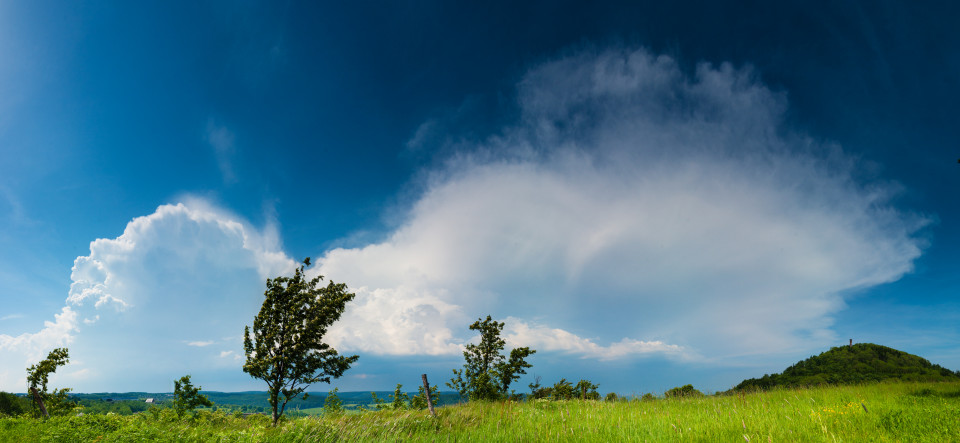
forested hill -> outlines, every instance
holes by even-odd
[[[835,347],[817,356],[813,356],[789,367],[781,373],[745,380],[736,386],[732,391],[764,389],[780,386],[808,386],[828,384],[848,384],[864,382],[888,380],[913,381],[960,381],[960,371],[953,371],[931,363],[927,360],[915,355],[884,346],[866,343],[848,346]]]

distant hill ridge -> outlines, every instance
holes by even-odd
[[[960,381],[960,371],[953,371],[932,363],[921,357],[881,345],[866,343],[853,344],[855,345],[835,347],[825,352],[794,364],[779,374],[767,374],[762,377],[745,380],[730,391],[734,391],[831,384],[851,384],[865,382],[889,380],[910,381]]]

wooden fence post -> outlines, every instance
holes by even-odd
[[[430,388],[426,374],[422,374],[422,380],[424,388],[425,395],[429,411],[434,418],[436,418],[436,415],[430,393]]]

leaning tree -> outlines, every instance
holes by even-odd
[[[69,361],[69,352],[67,348],[56,348],[48,354],[47,358],[27,368],[28,375],[27,379],[28,391],[34,400],[35,415],[41,414],[45,417],[52,415],[63,415],[70,411],[75,405],[67,399],[67,395],[72,389],[68,388],[54,389],[51,393],[46,392],[50,374],[54,373],[58,367],[66,365]]]
[[[273,422],[275,426],[288,402],[302,394],[310,384],[320,382],[327,383],[343,374],[359,357],[339,355],[335,349],[323,342],[323,338],[332,324],[340,318],[347,302],[354,298],[355,294],[348,292],[346,284],[330,282],[327,286],[317,287],[323,276],[308,280],[304,275],[304,266],[310,266],[309,256],[296,271],[293,277],[277,277],[266,281],[265,300],[253,323],[252,334],[249,325],[244,329],[244,347],[247,361],[242,369],[253,377],[261,379],[267,383]]]

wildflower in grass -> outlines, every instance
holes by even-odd
[[[841,415],[854,414],[858,413],[860,409],[859,406],[862,406],[863,402],[846,402],[848,403],[839,406],[833,407],[825,407],[821,409],[822,412],[831,415]]]

